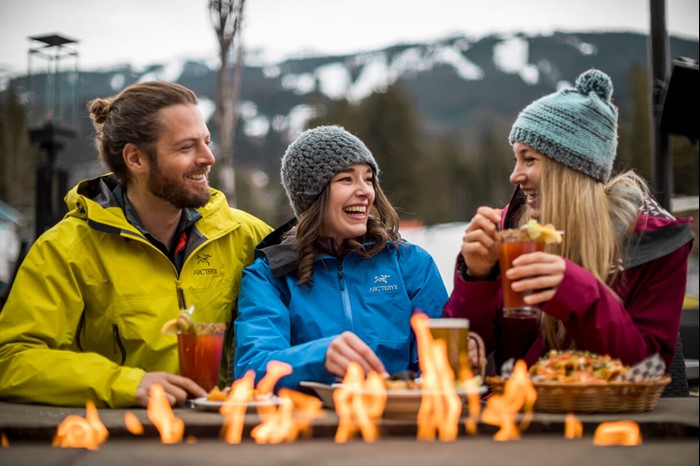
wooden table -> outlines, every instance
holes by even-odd
[[[455,442],[419,442],[415,440],[416,426],[414,421],[384,419],[381,423],[382,438],[374,443],[365,443],[359,438],[344,444],[336,444],[333,440],[338,420],[334,412],[328,411],[314,423],[313,438],[301,439],[294,443],[275,445],[256,445],[248,434],[260,421],[256,415],[247,415],[243,443],[230,446],[219,437],[222,418],[218,413],[184,408],[176,409],[174,413],[186,423],[186,434],[193,443],[162,445],[144,409],[131,409],[144,424],[146,431],[143,436],[134,436],[127,432],[123,419],[126,409],[101,409],[98,414],[110,433],[108,440],[96,451],[51,448],[51,439],[59,423],[69,414],[84,415],[84,409],[0,403],[0,431],[8,437],[10,447],[0,449],[0,465],[125,464],[185,464],[189,466],[205,464],[365,465],[375,463],[383,465],[442,464],[507,465],[558,464],[595,466],[614,465],[677,465],[698,464],[698,397],[662,398],[653,412],[627,415],[594,414],[577,416],[584,423],[584,438],[566,441],[563,437],[564,415],[537,413],[531,425],[519,441],[495,442],[491,438],[496,428],[479,424],[479,435],[467,436],[463,429]],[[636,447],[599,447],[592,444],[592,435],[596,426],[602,422],[624,419],[639,423],[644,443]]]

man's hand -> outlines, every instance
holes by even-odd
[[[206,397],[208,393],[202,388],[189,378],[165,372],[150,372],[145,374],[136,390],[136,401],[140,406],[147,407],[148,403],[150,390],[151,386],[157,383],[163,386],[165,392],[171,406],[178,405],[183,405],[189,394],[191,394],[195,397]]]
[[[366,374],[371,371],[376,372],[383,376],[388,376],[383,364],[370,347],[352,332],[347,331],[333,339],[328,348],[325,360],[325,366],[328,371],[333,374],[340,377],[344,377],[350,362],[354,361],[358,362]]]

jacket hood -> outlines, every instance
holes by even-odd
[[[280,277],[297,269],[298,265],[298,253],[295,247],[295,239],[288,237],[285,238],[286,233],[294,227],[298,219],[294,217],[269,234],[256,246],[255,253],[256,258],[265,257],[270,264],[271,272],[274,277]]]

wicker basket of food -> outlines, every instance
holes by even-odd
[[[664,388],[670,381],[670,377],[665,376],[660,379],[651,381],[627,382],[585,383],[545,382],[532,382],[538,394],[534,409],[539,412],[562,413],[572,412],[579,413],[638,413],[650,411],[654,409]],[[502,393],[506,382],[500,377],[487,377],[487,382],[495,393]]]
[[[623,365],[618,360],[585,352],[574,351],[560,352],[553,351],[547,356],[542,358],[529,369],[532,383],[538,394],[534,409],[539,412],[562,413],[572,412],[579,413],[640,413],[650,411],[654,409],[664,388],[671,380],[669,376],[655,376],[648,380],[626,380],[630,368]],[[506,381],[501,377],[487,377],[486,381],[491,387],[494,393],[503,393]]]

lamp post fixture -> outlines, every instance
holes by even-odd
[[[66,191],[68,178],[66,170],[55,165],[58,152],[65,147],[65,140],[75,138],[77,122],[78,54],[75,48],[76,40],[57,34],[28,37],[32,42],[28,54],[28,127],[30,142],[38,145],[46,155],[45,163],[38,165],[36,172],[36,204],[35,232],[37,237],[60,220],[67,211],[62,201]]]

